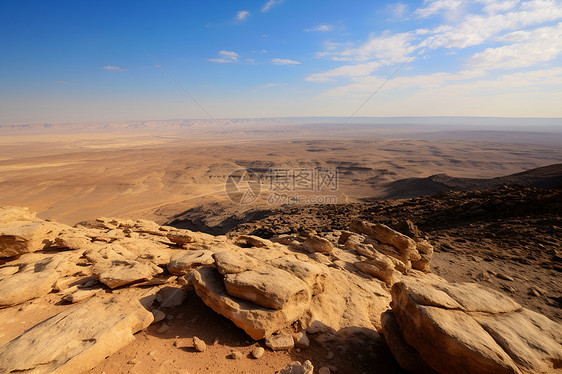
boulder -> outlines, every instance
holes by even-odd
[[[303,243],[303,248],[311,252],[330,253],[334,250],[334,246],[330,241],[326,239],[313,234],[310,234]]]
[[[171,257],[170,261],[167,266],[168,271],[172,274],[177,275],[183,275],[196,268],[207,265],[210,265],[214,263],[213,252],[208,250],[195,250],[191,251],[183,251],[174,253]]]
[[[62,226],[53,223],[41,221],[10,221],[12,222],[0,223],[0,258],[5,257],[11,257],[26,253],[38,251],[48,247],[60,231]]]
[[[244,247],[256,247],[261,248],[271,246],[274,244],[269,240],[265,239],[252,235],[241,235],[236,238],[234,242],[238,245]]]
[[[214,268],[210,267],[204,267],[191,272],[191,282],[197,295],[201,298],[204,303],[216,312],[228,318],[251,337],[256,340],[262,339],[290,325],[294,322],[300,319],[307,310],[309,306],[305,303],[293,303],[287,304],[285,308],[278,310],[262,307],[248,301],[229,295],[226,290],[223,280],[223,276]]]
[[[213,259],[215,260],[216,266],[220,273],[224,275],[229,274],[233,274],[256,268],[260,264],[257,260],[243,253],[232,251],[221,251],[213,254]]]
[[[405,342],[418,353],[427,364],[438,372],[477,373],[548,373],[560,368],[562,363],[562,330],[560,325],[537,313],[525,309],[505,295],[475,284],[450,284],[443,280],[432,278],[427,280],[415,279],[403,279],[392,287],[392,309]]]
[[[401,367],[413,373],[420,374],[437,374],[437,372],[433,369],[423,360],[418,352],[411,346],[407,343],[403,337],[393,312],[390,310],[386,310],[381,316],[382,332],[385,340],[393,355],[400,366]]]
[[[286,271],[271,267],[263,267],[262,269],[245,271],[240,273],[224,275],[224,284],[229,295],[241,298],[247,300],[264,307],[278,310],[284,308],[288,303],[295,304],[303,303],[307,304],[310,302],[311,294],[306,283]]]
[[[163,272],[161,268],[149,262],[142,262],[134,260],[105,260],[96,263],[92,271],[99,281],[111,288],[121,287],[122,286],[153,278],[154,276]]]
[[[109,299],[94,298],[74,306],[36,325],[0,348],[0,372],[5,373],[20,372],[72,374],[88,371],[100,363],[106,358],[134,340],[133,334],[148,327],[153,319],[152,314],[142,307],[137,300],[131,301],[122,296]]]

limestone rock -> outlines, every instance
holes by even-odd
[[[335,249],[332,243],[326,239],[313,234],[309,235],[303,243],[303,248],[311,252],[330,253]]]
[[[130,301],[123,297],[118,297],[108,300],[94,298],[74,306],[36,325],[5,345],[0,348],[0,373],[20,372],[72,374],[88,371],[124,346],[130,343],[134,338],[133,334],[148,327],[152,321],[152,314],[145,309],[136,301]]]
[[[227,274],[224,279],[224,284],[229,295],[241,298],[247,300],[264,307],[278,310],[283,308],[287,304],[309,303],[311,295],[307,285],[301,280],[285,271],[272,267],[259,270],[251,270],[233,274]]]
[[[420,255],[420,259],[412,262],[412,268],[422,271],[426,273],[430,272],[430,267],[431,259],[433,255],[433,247],[430,243],[423,239],[421,239],[416,241],[416,248]]]
[[[37,251],[49,246],[63,226],[48,222],[40,221],[10,221],[12,222],[0,223],[0,258],[5,257],[11,257],[26,253]]]
[[[423,360],[418,352],[404,340],[396,319],[392,311],[388,310],[381,315],[382,331],[385,340],[397,362],[398,362],[401,367],[413,373],[420,374],[437,374],[437,372],[433,369]]]
[[[133,260],[106,260],[104,261],[100,261],[93,267],[93,273],[98,279],[102,283],[111,288],[115,288],[137,282],[150,279],[156,275],[162,273],[162,269],[152,263]]]
[[[193,336],[193,346],[196,351],[201,352],[205,352],[207,349],[206,343],[202,340],[195,336],[194,338]]]
[[[183,304],[187,296],[187,292],[184,288],[170,287],[165,287],[157,292],[156,299],[159,301],[162,308],[166,308],[175,307]]]
[[[67,302],[72,303],[76,303],[85,300],[94,296],[102,290],[98,288],[99,289],[79,289],[75,291],[64,296],[63,297],[62,299]]]
[[[205,304],[218,313],[229,319],[250,336],[256,340],[262,339],[280,330],[301,318],[308,308],[308,305],[304,303],[288,304],[284,309],[277,310],[261,307],[251,302],[230,296],[226,291],[222,276],[215,268],[205,267],[192,272],[192,284],[197,294]]]
[[[398,344],[399,339],[392,336],[392,330],[396,334],[397,328],[385,328],[389,335],[390,344],[399,362],[408,368],[408,362],[403,356],[415,357],[405,347],[415,349],[426,363],[438,372],[479,373],[542,373],[554,372],[562,362],[562,332],[560,325],[537,313],[525,309],[506,296],[475,284],[450,284],[442,280],[432,279],[405,279],[392,286],[392,308],[399,328],[406,344]],[[395,348],[402,345],[401,352]]]
[[[35,213],[29,211],[29,209],[25,207],[7,206],[2,206],[0,209],[0,224],[9,222],[22,221],[43,221],[36,217]]]
[[[168,270],[171,274],[178,275],[183,275],[194,269],[205,265],[209,265],[214,263],[213,255],[213,251],[203,250],[194,250],[192,251],[183,251],[173,254],[167,266]]]
[[[269,240],[261,238],[257,236],[251,235],[240,235],[235,239],[235,243],[241,246],[249,246],[261,248],[265,247],[272,246],[273,243]]]
[[[252,357],[256,359],[258,359],[262,357],[265,352],[264,348],[260,347],[255,347],[251,352]]]
[[[284,258],[277,258],[269,260],[266,260],[266,263],[277,268],[285,271],[295,276],[306,283],[311,291],[313,296],[324,291],[327,274],[324,267],[318,264],[302,261],[295,259],[283,257]]]
[[[74,268],[73,264],[77,256],[65,254],[44,255],[33,253],[21,256],[18,260],[8,263],[10,268],[12,274],[0,277],[0,307],[5,307],[22,303],[26,301],[50,293],[58,279],[65,276],[71,272]],[[17,272],[12,273],[17,268]]]
[[[286,367],[275,373],[278,374],[313,374],[314,368],[312,364],[308,359],[304,364],[302,364],[298,361],[294,361],[289,363]]]
[[[276,334],[278,335],[273,335],[267,338],[266,337],[265,345],[274,351],[288,350],[294,346],[294,341],[292,336],[287,334]]]
[[[300,332],[293,334],[293,338],[295,347],[302,349],[306,349],[310,346],[310,342],[305,330],[304,332]]]
[[[208,241],[213,239],[213,236],[208,234],[198,232],[194,232],[189,230],[183,229],[176,229],[169,231],[165,236],[172,242],[179,245],[184,245],[204,241]]]
[[[242,253],[235,252],[231,251],[221,251],[215,253],[212,255],[215,261],[217,268],[221,274],[233,274],[256,268],[260,263],[255,259]]]
[[[369,223],[364,221],[356,220],[351,223],[350,230],[366,235],[383,245],[374,246],[376,249],[383,253],[396,258],[406,264],[412,261],[413,262],[420,260],[421,256],[417,250],[414,240],[392,229],[385,225],[377,223]]]

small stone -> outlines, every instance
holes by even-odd
[[[266,339],[266,346],[274,351],[287,350],[294,347],[294,341],[292,336],[284,334],[277,335],[273,335]]]
[[[331,374],[331,371],[329,367],[325,366],[323,367],[321,367],[318,372],[320,374]]]
[[[506,274],[501,273],[497,273],[496,276],[497,277],[504,280],[511,281],[515,281],[513,280],[515,279],[510,276]]]
[[[332,373],[334,373],[338,371],[337,367],[332,365],[328,366],[328,367]]]
[[[127,364],[133,365],[137,365],[139,362],[139,361],[135,359],[132,359],[128,361]]]
[[[157,331],[159,334],[162,333],[163,333],[169,330],[171,328],[167,325],[165,324],[161,326]]]
[[[334,355],[334,353],[330,351],[329,351],[327,355],[327,359],[329,360],[333,359]]]
[[[207,348],[206,343],[202,340],[197,337],[193,337],[193,346],[196,351],[201,352],[205,352]]]
[[[294,345],[295,347],[305,349],[309,347],[310,343],[309,339],[305,331],[302,332],[300,332],[293,334]]]
[[[257,348],[253,349],[251,353],[252,355],[255,359],[259,359],[265,352],[264,348],[260,347],[255,347]]]
[[[229,358],[234,360],[238,360],[243,358],[243,354],[239,351],[232,351],[232,353],[228,356]]]
[[[173,346],[176,347],[180,346],[179,345],[179,341],[177,340],[176,340],[173,342]]]

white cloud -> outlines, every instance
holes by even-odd
[[[431,30],[432,35],[420,43],[418,47],[428,47],[433,49],[441,47],[448,48],[464,48],[481,44],[502,32],[506,31],[557,20],[562,18],[562,4],[553,0],[531,0],[521,4],[519,9],[503,14],[470,14],[465,17],[463,21],[454,26],[448,25],[443,25]]]
[[[274,58],[270,61],[275,65],[294,65],[301,64],[301,62],[289,59],[286,59]]]
[[[287,83],[268,83],[270,84],[266,84],[265,87],[277,87],[286,86],[289,84]]]
[[[318,31],[321,32],[325,32],[330,31],[334,29],[334,27],[333,25],[324,24],[320,25],[303,30],[309,32],[314,32]]]
[[[508,69],[528,67],[540,63],[551,61],[562,53],[562,23],[552,27],[544,27],[535,29],[531,31],[520,31],[505,35],[501,40],[506,40],[517,41],[513,44],[495,48],[488,48],[481,52],[474,54],[469,61],[469,66],[476,69],[490,70],[493,69]]]
[[[480,0],[480,2],[482,2],[486,4],[486,6],[482,9],[487,13],[493,13],[504,12],[513,9],[519,2],[519,0],[507,0],[503,1],[491,0]]]
[[[274,5],[280,4],[284,1],[282,0],[270,0],[265,4],[264,5],[261,10],[262,12],[266,12],[270,10]]]
[[[305,80],[313,82],[327,82],[339,77],[358,77],[367,76],[373,72],[376,69],[382,65],[378,62],[371,62],[369,63],[343,66],[321,73],[312,74],[305,78]]]
[[[121,72],[129,70],[127,69],[121,68],[116,66],[106,65],[108,66],[104,66],[103,69],[111,71],[119,71]]]
[[[393,34],[386,32],[379,36],[371,36],[367,42],[356,48],[351,48],[338,52],[325,52],[319,56],[331,56],[333,60],[346,61],[364,61],[373,59],[384,60],[395,62],[402,62],[408,58],[407,56],[417,48],[410,43],[416,39],[412,32]]]
[[[407,4],[399,2],[395,3],[392,3],[386,6],[386,13],[389,14],[392,19],[403,20],[406,18],[409,9]]]
[[[413,13],[421,18],[426,18],[438,14],[442,12],[449,12],[456,11],[461,8],[463,4],[461,0],[425,0],[423,4],[427,5],[423,8],[419,8]]]
[[[243,21],[250,16],[250,12],[245,10],[239,10],[236,15],[236,19],[239,21]]]
[[[209,61],[217,63],[230,63],[235,62],[237,61],[239,56],[236,52],[232,51],[231,51],[222,50],[218,52],[220,56],[220,58],[209,59]]]

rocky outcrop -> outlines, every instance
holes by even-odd
[[[26,301],[46,294],[52,291],[57,281],[61,278],[76,270],[74,265],[77,260],[77,255],[70,253],[65,253],[46,255],[32,253],[21,256],[17,261],[9,262],[7,266],[0,267],[0,308],[22,303]]]
[[[133,334],[148,327],[153,319],[153,315],[145,309],[136,301],[131,302],[125,298],[98,299],[94,298],[66,310],[38,324],[4,346],[0,348],[0,372],[5,373],[25,372],[42,373],[66,373],[73,374],[83,372],[91,369],[134,339]]]
[[[392,317],[386,317],[387,323],[383,324],[383,331],[396,358],[405,367],[415,372],[428,372],[420,366],[414,371],[417,355],[403,353],[414,350],[435,371],[443,373],[455,372],[460,373],[551,373],[562,366],[562,330],[560,325],[541,315],[523,308],[508,297],[495,291],[473,284],[451,284],[436,278],[423,279],[405,279],[392,286],[392,309],[403,340],[397,337],[397,327],[392,325]]]

